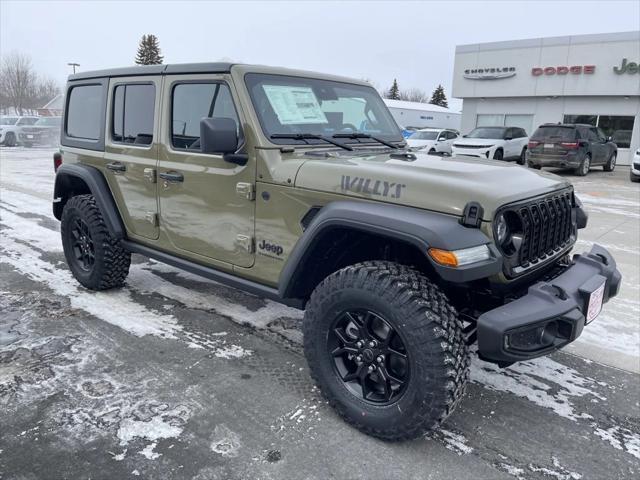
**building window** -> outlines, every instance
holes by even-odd
[[[631,137],[634,126],[634,116],[594,115],[564,115],[564,123],[580,123],[592,125],[601,129],[607,137],[612,137],[612,141],[620,148],[630,148]]]
[[[524,129],[527,134],[532,133],[533,115],[529,114],[477,114],[476,127],[502,126],[511,127],[516,127]]]
[[[113,104],[112,137],[114,142],[118,142],[139,145],[151,145],[153,138],[154,112],[155,100],[155,86],[150,84],[128,84],[115,87]]]

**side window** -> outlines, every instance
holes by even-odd
[[[590,130],[589,128],[589,137],[588,137],[590,141],[596,141],[596,142],[600,140],[599,137],[595,128],[591,128]]]
[[[101,137],[102,120],[101,116],[104,111],[101,104],[103,87],[100,85],[84,85],[71,88],[67,107],[66,120],[66,134],[68,137],[81,139],[98,141]]]
[[[218,118],[223,117],[232,118],[239,129],[239,122],[231,94],[227,85],[220,83],[186,83],[177,85],[173,88],[172,101],[172,133],[171,138],[173,147],[177,149],[199,149],[200,131],[200,120],[207,117]]]
[[[517,137],[519,138],[523,138],[527,136],[525,129],[519,128],[517,130]]]
[[[515,138],[515,133],[513,128],[509,128],[507,129],[506,129],[504,137],[506,139],[511,138],[511,139]]]
[[[447,133],[447,138],[449,139],[453,139],[457,138],[457,134],[455,132],[449,131]]]
[[[116,86],[113,94],[112,137],[114,142],[124,143],[144,146],[152,144],[153,134],[155,99],[155,86],[147,84],[127,84]]]
[[[598,136],[600,140],[600,141],[605,142],[607,138],[605,134],[602,130],[603,129],[597,128],[596,131]]]

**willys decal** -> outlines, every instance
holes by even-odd
[[[341,179],[341,187],[342,191],[349,191],[366,195],[394,198],[400,198],[403,190],[407,186],[404,184],[399,184],[382,180],[377,180],[361,177],[352,177],[344,174]]]

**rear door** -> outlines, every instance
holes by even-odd
[[[518,141],[516,137],[516,133],[514,128],[508,128],[505,132],[504,154],[504,158],[508,158],[513,157],[519,155],[520,151],[517,151]]]
[[[107,124],[105,139],[105,175],[118,206],[129,235],[155,239],[159,237],[156,172],[158,156],[158,123],[155,112],[158,111],[162,82],[162,76],[146,76],[135,78],[114,78],[109,82]]]
[[[596,127],[591,127],[589,130],[589,141],[591,145],[592,156],[591,163],[594,164],[603,164],[606,160],[608,150],[606,144],[606,138],[603,133],[602,136]]]

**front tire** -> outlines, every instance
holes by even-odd
[[[440,289],[419,272],[409,267],[385,261],[372,261],[349,266],[327,277],[313,292],[305,312],[303,327],[305,353],[312,376],[329,402],[346,421],[367,434],[387,440],[404,440],[414,438],[437,426],[449,416],[464,393],[469,374],[469,356],[457,312]]]
[[[494,152],[493,159],[498,160],[503,160],[504,153],[502,149],[500,148]]]
[[[526,147],[524,147],[521,152],[520,156],[517,161],[518,164],[524,166],[526,163]]]
[[[613,172],[616,165],[617,155],[614,151],[610,157],[607,162],[603,167],[604,172]]]
[[[13,132],[8,132],[6,135],[4,145],[8,147],[12,147],[16,146],[17,143],[15,135]]]
[[[67,263],[75,278],[85,287],[92,290],[103,290],[122,286],[129,272],[130,260],[130,253],[124,250],[118,240],[111,236],[93,196],[89,195],[80,195],[71,198],[65,205],[61,220],[61,234],[64,252]]]

